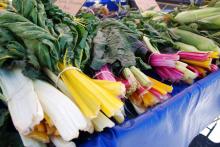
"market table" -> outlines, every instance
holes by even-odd
[[[79,145],[79,147],[147,147],[188,147],[189,144],[195,136],[212,122],[216,118],[220,115],[220,71],[213,73],[203,79],[198,81],[191,86],[183,85],[182,84],[174,86],[174,92],[171,94],[176,95],[164,103],[159,105],[136,118],[127,121],[121,125],[115,126],[114,128],[105,130],[105,131],[92,137],[87,139],[85,143]]]

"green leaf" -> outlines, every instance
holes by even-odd
[[[74,65],[79,68],[82,68],[83,69],[90,58],[90,48],[87,42],[88,33],[86,29],[83,27],[79,25],[77,26],[76,26],[79,36],[79,40],[77,41],[79,41],[74,51]]]
[[[58,44],[57,39],[53,36],[46,30],[34,24],[22,16],[15,13],[5,11],[2,13],[0,13],[0,27],[4,27],[5,28],[9,31],[13,33],[16,37],[17,38],[23,42],[24,42],[25,48],[26,49],[28,50],[26,54],[32,54],[37,57],[38,60],[41,66],[50,68],[50,69],[54,71],[58,69],[55,63],[57,63],[60,57],[59,55],[60,55],[59,51],[60,51]],[[16,23],[16,28],[15,26]]]
[[[94,45],[93,58],[90,67],[95,70],[99,70],[102,66],[108,63],[113,65],[114,67],[114,63],[118,62],[120,62],[121,67],[123,68],[131,66],[136,65],[135,57],[132,46],[133,42],[129,41],[130,37],[134,38],[138,38],[138,35],[137,35],[131,30],[119,21],[112,19],[107,19],[100,24],[99,29],[96,36],[93,40]],[[118,67],[118,63],[117,64]]]
[[[13,5],[19,14],[23,15],[25,17],[31,21],[35,24],[41,27],[46,28],[46,18],[47,20],[46,14],[43,3],[42,4],[41,0],[13,0]]]

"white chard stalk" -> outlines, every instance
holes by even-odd
[[[87,119],[87,126],[83,131],[89,132],[90,134],[94,133],[94,129],[95,131],[93,124],[91,120],[87,118],[86,121]]]
[[[56,84],[57,84],[57,86],[63,93],[64,94],[75,104],[76,103],[72,100],[75,99],[70,97],[72,97],[68,90],[67,89],[65,85],[61,79],[58,79],[58,78],[54,73],[49,70],[50,69],[45,68],[44,71],[51,80]],[[94,128],[92,123],[90,119],[87,118],[87,127],[82,131],[86,131],[92,134],[94,132]]]
[[[21,70],[19,69],[15,69],[10,71],[6,70],[0,69],[0,84],[3,94],[5,97],[5,102],[7,103],[10,114],[14,125],[20,134],[25,135],[29,134],[32,130],[34,126],[38,124],[43,120],[44,116],[43,110],[40,104],[34,89],[32,81],[23,75]]]
[[[34,83],[34,87],[39,99],[44,111],[49,117],[60,134],[62,138],[66,141],[69,141],[73,139],[73,138],[77,138],[79,134],[79,130],[84,130],[87,126],[87,122],[86,120],[76,105],[66,96],[54,87],[51,85],[45,82],[39,80],[35,80],[33,83]]]
[[[97,117],[92,120],[94,127],[96,131],[100,132],[104,130],[104,128],[111,128],[115,126],[114,122],[113,122],[101,112],[99,112]]]
[[[68,90],[65,85],[61,79],[58,79],[58,78],[53,72],[46,68],[45,67],[44,71],[51,80],[56,84],[57,84],[57,86],[66,96],[71,97],[71,95],[68,91]]]
[[[113,117],[118,123],[123,123],[125,119],[124,114],[123,115],[124,108],[122,108],[122,110],[117,111]]]
[[[53,144],[57,147],[76,147],[75,143],[73,142],[68,142],[59,137],[52,137],[51,140]]]
[[[27,147],[46,147],[46,144],[45,144],[34,139],[28,137],[20,134],[20,136],[24,146]]]

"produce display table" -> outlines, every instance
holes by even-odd
[[[220,115],[220,71],[213,73],[212,74],[188,87],[187,85],[180,85],[174,86],[174,90],[173,95],[176,95],[164,103],[152,109],[140,116],[134,119],[129,120],[121,125],[115,127],[107,130],[90,138],[84,144],[78,145],[81,147],[143,147],[141,146],[150,147],[188,147],[189,144],[195,136],[212,122],[216,118]]]

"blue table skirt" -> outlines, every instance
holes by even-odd
[[[189,144],[196,135],[211,123],[214,119],[220,115],[220,71],[217,72],[213,73],[205,78],[188,87],[185,85],[174,86],[174,97],[162,104],[152,109],[140,116],[134,119],[129,120],[121,125],[113,127],[115,128],[105,130],[105,131],[87,139],[87,141],[78,147],[188,147]]]

